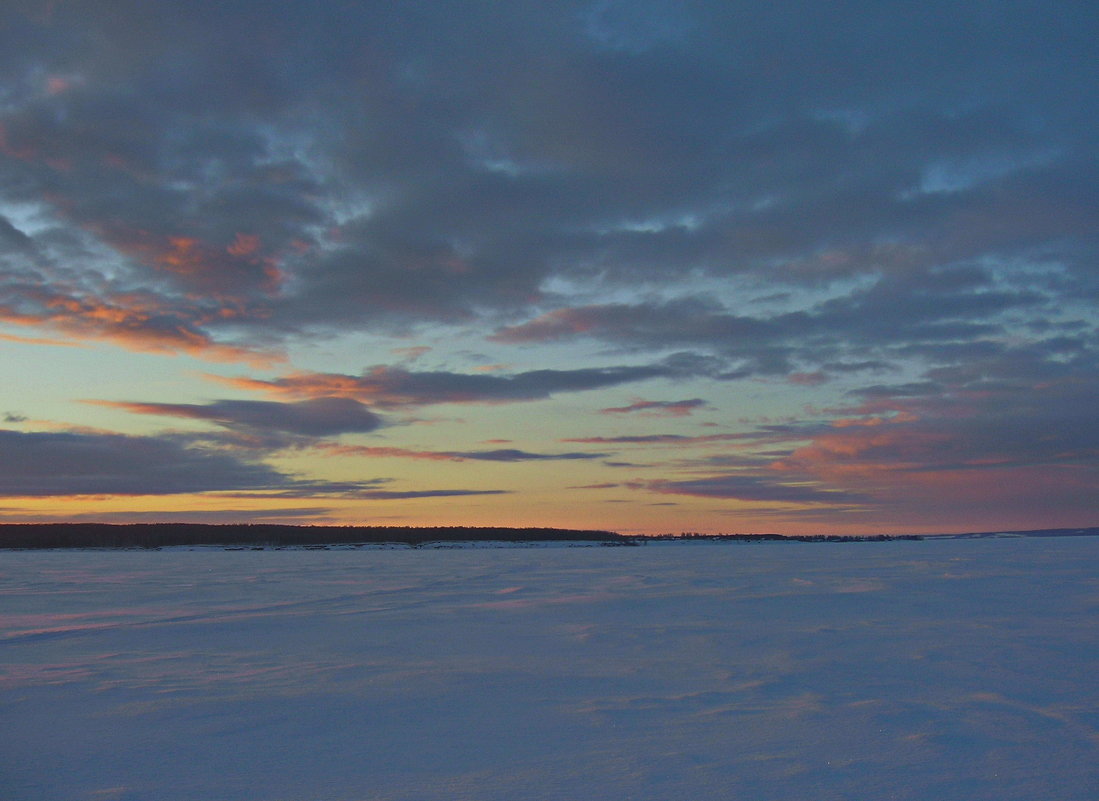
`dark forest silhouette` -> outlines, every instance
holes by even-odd
[[[544,528],[471,527],[309,526],[270,524],[241,524],[143,523],[129,524],[80,523],[0,524],[0,548],[25,549],[58,548],[110,548],[131,547],[148,548],[195,545],[226,546],[317,546],[364,543],[400,543],[416,545],[428,542],[503,541],[511,542],[548,541],[627,543],[628,539],[610,531]]]
[[[29,523],[25,524],[0,524],[0,549],[115,548],[156,548],[174,546],[199,546],[252,548],[287,547],[323,548],[334,545],[401,544],[415,547],[430,543],[495,542],[532,543],[540,542],[593,543],[609,546],[630,546],[663,541],[707,541],[743,543],[771,541],[792,542],[883,542],[903,540],[1023,537],[1098,536],[1099,527],[1086,528],[915,535],[791,535],[769,534],[705,534],[693,532],[646,536],[629,536],[606,530],[583,530],[537,527],[495,527],[443,526],[439,527],[258,524],[141,523],[127,524],[89,523]]]

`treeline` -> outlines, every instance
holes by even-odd
[[[0,524],[0,548],[18,549],[89,548],[155,548],[172,546],[317,546],[363,543],[403,543],[413,545],[429,542],[480,541],[531,542],[536,541],[594,541],[627,545],[630,540],[610,531],[544,528],[477,527],[317,526],[266,524],[240,524],[232,525],[169,523],[104,524],[97,523],[44,523],[40,524]]]
[[[901,540],[922,540],[926,538],[921,535],[810,535],[752,534],[709,534],[694,532],[684,532],[677,534],[658,535],[647,539],[660,540],[701,540],[721,542],[752,542],[771,541],[794,542],[881,542]]]
[[[276,547],[283,546],[315,546],[381,543],[400,543],[414,546],[434,542],[476,542],[493,541],[516,542],[597,542],[608,545],[639,545],[659,541],[706,541],[740,543],[770,541],[793,542],[880,542],[906,540],[1008,537],[1099,536],[1099,528],[1067,529],[934,535],[836,535],[710,534],[691,532],[645,536],[627,536],[605,530],[582,530],[536,527],[493,527],[447,526],[438,527],[245,524],[149,523],[121,524],[93,523],[29,523],[25,524],[0,524],[0,549],[117,548],[154,548],[176,546]]]

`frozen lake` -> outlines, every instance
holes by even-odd
[[[737,799],[743,801],[846,799],[1095,801],[1099,792],[1099,537],[831,544],[777,543],[487,550],[0,552],[0,797],[12,801],[452,801]]]

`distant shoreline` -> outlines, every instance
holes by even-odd
[[[1099,536],[1099,527],[965,533],[961,534],[849,535],[709,534],[687,533],[644,536],[629,536],[610,531],[528,527],[428,527],[249,524],[148,523],[120,524],[95,523],[28,523],[24,524],[0,524],[0,550],[87,549],[153,549],[165,547],[200,546],[233,548],[312,547],[400,544],[416,547],[430,543],[590,543],[609,546],[632,546],[656,542],[851,542],[880,542],[910,540],[1078,536]]]
[[[355,526],[256,524],[144,523],[124,524],[87,523],[30,523],[26,524],[0,524],[0,549],[113,548],[151,548],[177,546],[310,546],[387,543],[419,544],[425,542],[495,541],[518,542],[568,542],[581,541],[623,543],[629,539],[611,531],[545,528],[471,527],[456,526],[440,527]]]

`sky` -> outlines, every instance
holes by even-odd
[[[0,521],[153,521],[552,526],[661,532],[902,533],[1099,525],[1099,60],[1099,7],[1091,2],[674,2],[670,0],[338,2],[8,1],[0,23]]]

